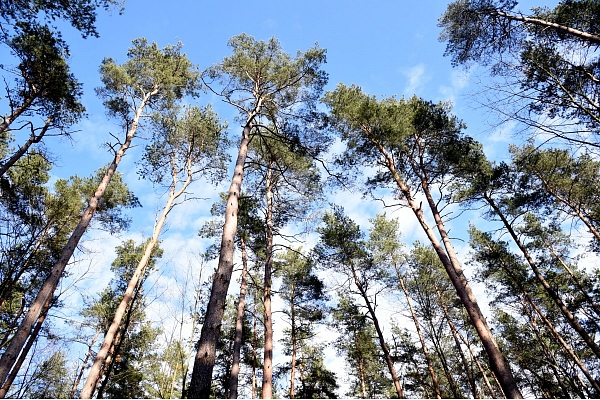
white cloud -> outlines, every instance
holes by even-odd
[[[417,93],[418,89],[420,89],[423,84],[430,80],[430,77],[425,74],[425,65],[421,63],[410,68],[403,70],[402,74],[407,78],[408,82],[403,91],[404,94],[408,97],[410,97]]]

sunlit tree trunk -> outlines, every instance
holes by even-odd
[[[216,357],[216,347],[220,333],[220,329],[225,308],[225,303],[233,269],[233,261],[237,223],[238,202],[243,180],[244,166],[247,155],[251,132],[254,126],[253,121],[257,111],[248,115],[246,123],[243,129],[238,155],[228,196],[217,270],[214,275],[212,284],[211,293],[207,306],[204,323],[202,327],[193,369],[190,387],[188,394],[188,398],[208,398],[210,394],[212,375]]]
[[[154,249],[158,243],[160,234],[169,213],[172,209],[174,205],[174,201],[183,194],[192,181],[191,170],[188,164],[188,175],[181,188],[176,191],[177,181],[177,171],[173,169],[173,181],[169,193],[169,197],[160,217],[157,222],[154,228],[152,237],[147,244],[144,253],[139,262],[129,282],[123,297],[116,311],[112,322],[106,334],[102,345],[94,360],[94,362],[83,387],[80,398],[91,398],[95,387],[95,383],[100,375],[102,367],[105,361],[112,343],[127,309],[133,297],[136,288],[141,278],[145,273],[146,267]]]
[[[263,297],[264,307],[264,328],[265,326],[264,343],[263,375],[262,392],[262,399],[268,399],[272,398],[272,382],[273,372],[272,368],[273,348],[273,332],[272,321],[271,298],[272,273],[273,257],[273,207],[272,166],[269,162],[265,179],[267,208],[266,223],[266,257],[264,277],[264,293]]]
[[[430,192],[428,182],[422,178],[423,190],[435,220],[437,229],[443,241],[443,246],[427,223],[421,205],[415,201],[409,188],[398,173],[393,159],[381,144],[367,133],[371,141],[383,156],[386,161],[386,165],[404,198],[415,215],[441,261],[451,281],[475,328],[486,351],[492,367],[500,377],[503,390],[511,398],[523,398],[516,384],[509,365],[500,350],[483,315],[457,258],[437,207],[437,205]]]
[[[247,287],[247,256],[246,245],[244,239],[240,237],[240,243],[242,259],[242,271],[238,304],[237,314],[235,335],[233,351],[233,363],[231,371],[229,390],[229,399],[235,399],[238,397],[238,387],[240,363],[240,358],[242,339],[245,302],[245,298]]]
[[[8,377],[0,390],[0,398],[5,398],[6,395],[18,373],[26,358],[31,348],[36,341],[43,324],[47,315],[51,302],[52,298],[49,298],[44,305],[42,312],[29,338],[11,371]]]
[[[104,176],[90,200],[88,205],[62,252],[59,259],[46,279],[5,352],[0,359],[0,382],[5,382],[7,375],[15,362],[34,326],[41,314],[46,301],[53,296],[59,281],[78,244],[88,227],[103,195],[126,151],[130,146],[135,134],[140,118],[145,107],[152,97],[159,93],[159,89],[155,87],[155,90],[146,94],[136,111],[125,140],[116,153]]]

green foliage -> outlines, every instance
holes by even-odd
[[[354,85],[350,87],[340,84],[335,91],[327,93],[324,100],[331,110],[331,121],[340,133],[342,141],[346,142],[346,148],[336,161],[340,166],[357,168],[367,163],[377,168],[375,175],[367,179],[367,185],[371,188],[383,187],[387,186],[398,190],[397,179],[403,180],[417,188],[425,180],[428,184],[444,182],[450,176],[456,179],[479,163],[482,155],[481,145],[472,138],[463,134],[464,124],[450,113],[450,105],[446,103],[435,104],[416,97],[398,100],[392,97],[379,100],[362,92],[360,88]]]
[[[61,19],[69,21],[73,27],[80,31],[83,37],[92,36],[98,37],[95,25],[97,15],[96,10],[101,7],[107,10],[115,6],[123,4],[125,0],[63,0],[59,1],[55,0],[2,0],[0,3],[0,15],[8,22],[20,22],[31,23],[41,14],[47,20],[52,20]]]
[[[79,100],[82,94],[81,84],[76,80],[71,72],[66,60],[69,55],[64,41],[47,27],[33,23],[19,23],[16,27],[16,34],[7,43],[13,54],[20,60],[15,70],[18,70],[15,88],[9,92],[9,104],[12,110],[30,102],[27,106],[30,115],[39,115],[45,118],[52,118],[52,125],[59,128],[63,129],[77,122],[85,110]]]
[[[38,365],[32,375],[23,394],[23,398],[52,399],[66,399],[70,397],[70,390],[72,384],[68,366],[67,365],[68,361],[65,353],[61,350],[55,352],[47,359]]]
[[[202,108],[194,106],[184,107],[179,116],[166,113],[157,115],[154,122],[156,128],[153,133],[151,144],[147,145],[140,165],[140,174],[144,179],[148,178],[154,183],[169,186],[173,184],[173,173],[179,179],[184,181],[189,176],[193,179],[200,175],[215,183],[223,179],[226,171],[229,157],[226,151],[230,144],[226,137],[227,124],[221,122],[217,115],[209,105]]]
[[[337,306],[332,309],[333,320],[332,325],[341,334],[334,343],[339,355],[344,355],[346,360],[350,367],[348,373],[352,378],[350,382],[350,392],[344,396],[358,396],[362,397],[361,380],[364,381],[367,398],[389,397],[390,381],[386,376],[385,365],[379,353],[375,339],[377,335],[373,326],[366,315],[362,313],[359,306],[350,298],[339,293]]]
[[[149,108],[156,112],[172,109],[176,101],[187,95],[194,95],[198,89],[198,73],[196,69],[182,52],[182,42],[175,45],[169,45],[161,50],[156,43],[149,44],[147,40],[143,38],[133,40],[132,45],[127,54],[128,60],[120,66],[111,58],[105,58],[100,68],[101,79],[104,86],[96,89],[97,94],[103,99],[109,115],[119,118],[125,126],[129,126],[133,118],[133,113],[135,109],[132,105],[148,96],[150,100],[148,104]]]
[[[448,42],[445,55],[450,56],[454,65],[468,65],[475,63],[490,67],[490,74],[506,78],[496,89],[503,93],[499,104],[488,104],[491,108],[528,125],[536,127],[541,126],[536,116],[548,117],[543,124],[544,131],[552,133],[561,139],[598,147],[597,132],[600,124],[599,99],[597,88],[600,71],[600,59],[597,52],[589,50],[600,43],[599,29],[600,3],[592,0],[562,0],[552,9],[542,7],[534,8],[529,16],[515,9],[517,2],[513,0],[459,0],[450,3],[439,23],[443,30],[439,40]],[[513,110],[509,103],[518,105]]]
[[[145,309],[148,303],[143,292],[143,283],[156,264],[157,259],[161,257],[163,252],[159,246],[154,246],[152,253],[143,276],[139,280],[125,318],[118,330],[120,339],[117,341],[111,363],[107,368],[100,389],[108,398],[137,398],[144,397],[146,392],[142,383],[147,379],[146,375],[147,371],[143,367],[158,355],[152,353],[161,329],[154,328],[146,318]],[[115,272],[115,276],[97,300],[92,301],[81,313],[90,321],[91,325],[100,327],[105,333],[112,322],[115,312],[121,301],[126,288],[146,248],[146,242],[136,246],[134,240],[129,240],[116,247],[117,256],[111,266],[111,270]]]

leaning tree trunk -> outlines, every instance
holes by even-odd
[[[218,265],[213,278],[211,293],[207,307],[198,345],[188,394],[188,398],[208,398],[210,394],[213,368],[215,363],[217,342],[219,338],[221,325],[226,303],[227,293],[233,270],[234,247],[237,224],[238,202],[243,180],[244,166],[248,150],[251,132],[254,126],[254,119],[258,112],[258,108],[248,115],[243,131],[233,176],[227,201]]]
[[[470,366],[469,366],[465,355],[462,349],[460,341],[458,335],[458,330],[454,324],[450,316],[447,308],[443,300],[440,292],[438,288],[435,288],[437,297],[446,319],[451,330],[452,335],[454,339],[457,351],[458,351],[462,361],[473,396],[476,400],[480,398]]]
[[[240,244],[242,256],[242,271],[237,313],[236,326],[233,351],[233,362],[230,379],[229,390],[229,399],[235,399],[238,397],[238,384],[239,380],[240,358],[242,339],[245,302],[245,298],[247,287],[247,260],[246,245],[244,239],[240,237]]]
[[[407,290],[404,284],[404,281],[401,275],[398,267],[396,263],[394,263],[400,285],[405,295],[414,324],[421,344],[422,350],[426,359],[427,365],[428,370],[432,379],[433,384],[436,395],[438,399],[442,398],[436,373],[435,373],[428,350],[423,336],[421,330],[419,322],[416,314],[414,310]]]
[[[8,377],[0,390],[0,398],[5,398],[6,395],[18,373],[26,358],[31,348],[35,342],[44,322],[50,307],[51,302],[52,298],[49,298],[44,306],[43,311],[38,320],[26,344],[17,361],[13,367]]]
[[[297,338],[295,318],[295,309],[294,302],[292,299],[291,306],[291,333],[290,337],[292,346],[292,353],[290,379],[290,390],[289,395],[290,399],[295,399],[295,377],[297,358]]]
[[[192,180],[191,171],[188,170],[188,175],[186,180],[180,189],[176,193],[177,175],[177,171],[173,171],[173,184],[171,185],[169,197],[159,219],[154,227],[153,236],[147,244],[144,253],[137,266],[129,282],[123,297],[116,311],[112,322],[106,334],[102,345],[94,360],[94,362],[82,390],[80,398],[91,398],[103,365],[105,361],[112,343],[121,323],[123,317],[130,303],[141,276],[143,276],[152,253],[159,240],[159,237],[167,217],[174,206],[174,201],[185,192]]]
[[[272,172],[271,163],[269,163],[265,180],[266,184],[267,218],[266,216],[266,257],[264,277],[264,326],[265,330],[264,337],[263,381],[262,386],[262,399],[272,399],[272,386],[273,372],[272,368],[273,348],[273,332],[271,302],[272,267],[273,261],[273,202],[272,179]]]
[[[501,352],[481,311],[477,301],[461,268],[436,205],[428,189],[427,181],[423,188],[435,219],[437,228],[442,238],[444,247],[428,224],[424,216],[422,207],[413,198],[410,189],[396,170],[394,161],[381,144],[369,134],[369,138],[385,159],[386,166],[389,170],[399,189],[431,243],[446,271],[479,336],[490,361],[491,368],[495,371],[498,376],[504,393],[511,398],[522,398],[509,365]]]
[[[405,398],[403,390],[398,377],[392,360],[381,329],[379,323],[372,305],[363,286],[359,280],[354,265],[350,265],[352,271],[354,282],[364,300],[370,316],[372,320],[377,333],[381,349],[388,367],[388,369],[392,378],[395,389],[399,399],[403,399]]]
[[[485,199],[498,217],[501,219],[508,232],[521,251],[528,263],[532,271],[549,296],[559,309],[567,322],[579,335],[581,338],[598,358],[600,358],[600,346],[597,344],[563,302],[559,295],[546,280],[529,252],[519,238],[509,222],[496,203],[488,194],[484,194]]]
[[[97,339],[102,331],[103,330],[99,328],[96,333],[96,334],[88,346],[88,350],[82,364],[77,376],[73,384],[70,394],[70,398],[74,398],[75,394],[87,365],[88,361],[91,357],[92,353],[92,349]]]
[[[115,154],[112,162],[107,169],[104,175],[81,218],[63,250],[59,259],[46,279],[8,347],[0,359],[0,382],[4,383],[9,372],[16,360],[41,313],[48,298],[52,298],[61,277],[79,242],[86,231],[95,213],[99,203],[117,168],[126,151],[130,147],[143,111],[147,103],[159,92],[157,88],[145,95],[136,111],[130,127],[126,135],[126,139]]]

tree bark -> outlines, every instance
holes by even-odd
[[[267,214],[266,217],[266,258],[264,276],[264,325],[265,329],[264,338],[263,380],[262,387],[262,399],[272,399],[272,380],[273,372],[272,368],[273,348],[273,332],[271,302],[272,269],[273,261],[273,214],[272,167],[269,161],[265,180],[266,188]]]
[[[238,384],[239,380],[240,358],[242,339],[245,302],[245,298],[247,287],[247,258],[246,247],[244,239],[240,237],[240,244],[242,256],[242,271],[238,304],[236,324],[233,352],[233,362],[230,379],[229,390],[229,399],[235,399],[238,397]]]
[[[62,252],[59,259],[46,279],[8,347],[0,359],[0,382],[4,382],[10,370],[14,364],[36,322],[41,314],[45,303],[54,293],[62,275],[78,244],[90,223],[99,203],[119,164],[126,151],[130,146],[135,133],[144,108],[151,98],[158,93],[158,88],[145,95],[136,111],[130,127],[127,133],[125,141],[116,153],[104,176],[90,200],[88,205]]]
[[[291,364],[290,381],[290,392],[289,394],[291,400],[295,398],[294,388],[295,390],[295,372],[296,368],[297,348],[296,328],[295,319],[294,294],[292,294],[291,311],[291,332],[292,354]]]
[[[239,194],[241,190],[245,163],[251,131],[254,125],[253,120],[258,112],[254,111],[248,115],[246,123],[243,130],[236,163],[227,201],[218,266],[213,278],[211,293],[206,311],[204,323],[202,327],[196,355],[188,394],[188,398],[208,398],[210,394],[212,376],[215,360],[217,342],[219,338],[229,284],[233,270],[234,245],[237,228],[237,218]]]
[[[44,305],[42,312],[21,353],[17,361],[13,367],[8,377],[0,390],[0,398],[5,398],[6,395],[18,373],[26,358],[31,348],[37,339],[38,336],[46,317],[49,310],[52,298],[49,298]]]
[[[482,313],[459,263],[435,203],[428,188],[427,181],[423,188],[436,223],[437,228],[444,244],[444,248],[426,221],[421,207],[412,197],[411,191],[396,170],[394,161],[381,144],[367,132],[365,133],[383,156],[390,172],[398,187],[431,243],[446,271],[479,336],[490,361],[491,368],[497,373],[505,394],[509,397],[521,399],[523,397],[517,386],[509,365],[500,350]]]
[[[187,178],[180,189],[176,192],[177,178],[177,170],[173,170],[173,179],[169,193],[169,197],[163,210],[161,215],[154,228],[152,237],[146,246],[144,253],[137,266],[129,282],[123,297],[116,311],[112,322],[104,338],[103,344],[96,356],[81,393],[80,398],[88,399],[92,396],[96,385],[97,379],[100,375],[101,369],[106,359],[108,352],[121,323],[123,317],[133,297],[134,292],[141,278],[144,274],[152,253],[158,242],[160,234],[168,215],[174,206],[174,201],[185,192],[192,180],[191,170],[188,168]]]
[[[363,359],[361,356],[359,359],[359,374],[361,386],[362,397],[363,399],[367,399],[366,387],[365,383],[364,370],[364,366]]]

